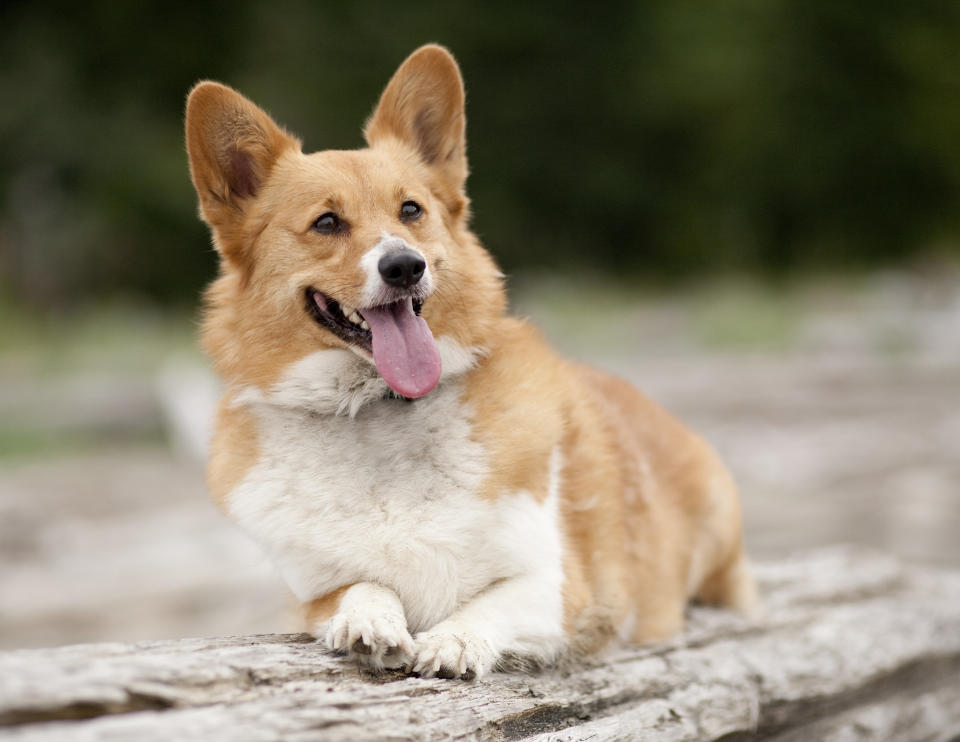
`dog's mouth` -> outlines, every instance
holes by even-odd
[[[408,296],[394,302],[375,307],[359,308],[350,307],[315,289],[307,288],[305,297],[307,310],[317,323],[351,346],[370,354],[379,373],[393,390],[404,397],[413,398],[422,397],[434,388],[440,379],[441,362],[434,338],[425,320],[420,315],[424,300]]]

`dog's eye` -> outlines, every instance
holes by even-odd
[[[333,234],[342,231],[345,225],[343,221],[334,213],[329,212],[318,217],[312,225],[312,229],[322,234]]]
[[[422,208],[416,201],[408,200],[403,203],[400,210],[400,220],[403,222],[411,222],[417,220],[423,213]]]

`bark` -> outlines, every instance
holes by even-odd
[[[751,622],[724,611],[693,608],[683,636],[665,647],[618,649],[586,663],[529,675],[496,673],[476,683],[408,678],[401,673],[373,677],[325,651],[306,635],[273,635],[119,644],[95,644],[0,653],[0,740],[234,740],[607,740],[845,740],[850,739],[953,740],[960,736],[960,573],[908,567],[880,554],[834,548],[756,567],[768,611],[765,619]]]

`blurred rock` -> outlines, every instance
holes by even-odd
[[[212,370],[192,356],[173,356],[164,363],[157,374],[155,387],[159,406],[168,438],[175,450],[198,461],[205,461],[212,431],[213,416],[221,393],[220,384]]]

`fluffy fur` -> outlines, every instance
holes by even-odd
[[[375,668],[404,666],[425,676],[475,678],[510,659],[545,664],[573,651],[596,651],[613,636],[632,643],[662,640],[680,630],[691,597],[752,612],[757,598],[742,549],[738,495],[724,467],[706,444],[625,382],[557,357],[529,325],[506,315],[502,276],[468,227],[463,86],[456,63],[446,50],[430,44],[411,55],[391,79],[365,129],[368,149],[302,154],[299,142],[252,103],[224,85],[202,81],[188,96],[186,126],[191,175],[221,260],[221,273],[208,290],[203,342],[226,386],[212,445],[208,486],[219,505],[265,548],[302,605],[309,629],[331,647]],[[437,386],[416,401],[397,397],[377,371],[370,351],[320,323],[311,297],[323,297],[350,312],[396,300],[376,270],[380,257],[393,250],[413,251],[426,261],[424,276],[413,289],[442,361]],[[324,214],[334,214],[342,227],[327,233],[316,225]],[[403,216],[403,205],[414,200],[423,210],[413,221]]]

